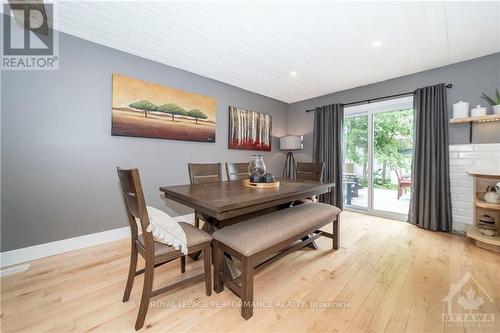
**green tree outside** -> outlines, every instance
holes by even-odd
[[[408,174],[411,169],[411,152],[413,145],[413,109],[406,109],[394,112],[389,112],[375,113],[373,117],[374,125],[374,152],[377,162],[382,167],[374,171],[374,186],[377,188],[393,188],[394,186],[390,180],[390,170],[397,170],[403,173]],[[363,173],[360,183],[366,186],[368,175],[368,116],[364,116],[346,117],[344,121],[344,157],[347,163],[353,163],[362,166]]]
[[[345,117],[344,122],[344,158],[346,162],[353,163],[362,166],[363,174],[361,181],[366,181],[368,170],[368,116],[364,115],[363,116]]]
[[[151,111],[155,111],[159,108],[156,105],[151,102],[147,100],[141,100],[141,101],[129,104],[129,107],[140,110],[143,110],[146,118],[148,117],[148,112]]]
[[[382,163],[381,175],[382,181],[385,181],[390,174],[387,170],[397,170],[406,174],[410,171],[411,165],[411,152],[413,145],[413,109],[407,109],[399,111],[378,113],[374,115],[374,139],[375,155],[377,160]]]
[[[195,118],[195,123],[197,124],[198,122],[198,118],[203,119],[207,119],[208,117],[207,115],[200,110],[198,109],[192,109],[186,114],[189,116]]]

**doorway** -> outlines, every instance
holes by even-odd
[[[411,192],[411,165],[413,149],[413,96],[401,98],[388,100],[368,104],[346,107],[344,111],[344,171],[343,178],[344,206],[348,209],[362,211],[375,215],[407,221]]]

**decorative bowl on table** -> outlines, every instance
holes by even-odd
[[[274,181],[274,177],[273,175],[268,173],[269,174],[266,174],[260,177],[260,183],[273,183]]]
[[[250,176],[250,178],[243,181],[243,185],[247,187],[260,188],[267,189],[278,188],[280,184],[280,182],[275,180],[273,175],[271,174],[266,174],[258,177],[254,175]]]

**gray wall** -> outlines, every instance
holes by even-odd
[[[227,150],[228,106],[233,105],[271,114],[273,118],[273,151],[262,155],[271,172],[279,175],[285,155],[278,151],[278,137],[287,134],[287,104],[219,82],[60,33],[60,65],[58,71],[2,71],[1,170],[2,191],[1,222],[1,251],[5,251],[125,226],[126,222],[118,185],[115,167],[139,167],[147,200],[150,204],[176,215],[189,212],[186,208],[160,198],[159,185],[188,184],[187,162],[249,161],[252,151]],[[206,143],[111,136],[111,76],[113,72],[217,98],[217,124],[216,143]]]
[[[140,168],[143,184],[148,202],[175,215],[190,212],[185,207],[162,199],[158,190],[158,186],[188,183],[187,162],[247,161],[253,152],[227,150],[228,105],[233,105],[271,114],[273,118],[273,152],[263,154],[270,172],[280,174],[284,156],[278,149],[278,137],[288,134],[305,134],[305,151],[296,155],[297,160],[310,160],[312,152],[312,113],[305,114],[306,109],[331,103],[352,101],[413,90],[422,86],[443,82],[453,83],[454,87],[449,92],[449,105],[460,100],[485,104],[479,98],[480,93],[500,86],[500,54],[494,55],[295,103],[290,105],[216,81],[60,33],[60,66],[58,71],[3,71],[1,75],[1,251],[5,251],[125,226],[126,222],[117,182],[115,166]],[[217,131],[216,144],[111,136],[111,76],[113,72],[210,96],[217,98]],[[474,142],[500,142],[499,123],[476,125]],[[468,143],[468,126],[450,127],[450,143]]]
[[[411,91],[421,87],[444,82],[453,84],[453,88],[448,90],[448,103],[450,119],[452,111],[452,104],[460,100],[467,101],[474,106],[478,104],[485,105],[485,101],[479,98],[482,92],[487,92],[491,97],[495,88],[500,86],[500,53],[427,71],[355,88],[294,103],[289,105],[288,126],[288,133],[304,135],[304,150],[296,155],[297,161],[308,161],[312,159],[312,148],[313,112],[305,114],[305,110],[324,105],[335,103],[345,103]],[[500,142],[500,122],[492,123],[474,124],[473,143],[495,143]],[[469,143],[469,125],[454,125],[449,127],[450,144]]]

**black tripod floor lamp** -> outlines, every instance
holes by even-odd
[[[295,179],[296,169],[296,165],[292,150],[303,150],[303,136],[293,135],[289,135],[280,138],[280,150],[284,151],[288,151],[286,157],[282,177],[290,179]]]

